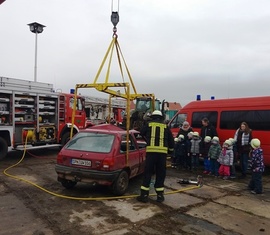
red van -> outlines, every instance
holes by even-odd
[[[264,153],[264,160],[266,165],[270,167],[270,96],[263,97],[258,97],[236,98],[227,99],[205,100],[200,100],[191,102],[184,106],[172,119],[168,124],[174,136],[176,136],[182,123],[185,121],[189,122],[194,131],[200,131],[202,126],[201,122],[202,118],[206,117],[210,120],[211,124],[215,126],[221,142],[222,143],[229,138],[233,138],[236,130],[240,127],[241,122],[246,121],[252,130],[253,138],[257,138],[260,139],[262,148]]]

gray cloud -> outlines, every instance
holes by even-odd
[[[229,0],[225,1],[209,0],[170,0],[165,2],[160,0],[120,1],[120,21],[118,25],[118,38],[121,48],[137,89],[138,93],[155,93],[157,97],[184,104],[195,99],[197,94],[201,95],[203,99],[208,99],[212,96],[219,98],[268,95],[270,67],[270,45],[269,41],[270,35],[269,27],[270,23],[270,2],[266,0],[255,1],[251,0]],[[0,30],[1,34],[0,45],[0,76],[10,77],[33,80],[34,68],[34,35],[27,29],[27,24],[36,21],[47,26],[42,34],[38,35],[38,81],[52,83],[57,88],[67,91],[78,83],[92,83],[112,38],[112,25],[110,21],[111,3],[106,0],[79,0],[75,1],[67,0],[23,0],[4,1],[0,8]],[[115,57],[110,79],[116,82],[122,81]],[[104,72],[99,80],[104,82]]]

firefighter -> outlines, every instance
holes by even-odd
[[[145,165],[143,182],[141,188],[141,194],[137,198],[138,201],[146,203],[148,200],[151,178],[155,171],[156,177],[154,186],[157,194],[157,202],[164,202],[164,182],[166,175],[166,166],[167,154],[173,152],[174,146],[174,139],[170,130],[164,122],[164,118],[160,110],[155,110],[151,116],[151,120],[144,125],[141,130],[141,134],[145,139],[147,143],[146,150],[146,163]]]

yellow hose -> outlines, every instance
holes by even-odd
[[[19,165],[23,160],[25,156],[26,152],[26,149],[28,134],[27,135],[23,154],[20,160],[15,164],[10,166],[3,171],[4,175],[5,175],[14,179],[25,182],[41,190],[42,191],[47,193],[56,197],[73,200],[81,200],[90,201],[109,200],[121,199],[132,198],[139,196],[137,195],[115,196],[107,197],[90,198],[84,197],[74,197],[58,194],[54,192],[48,190],[42,187],[37,184],[30,181],[26,179],[24,179],[15,175],[14,175],[7,173],[8,170],[14,167]],[[200,188],[200,186],[196,186],[198,185],[194,186],[177,190],[166,192],[163,194],[172,194],[181,192],[198,188]],[[157,194],[150,194],[150,196],[154,196]]]

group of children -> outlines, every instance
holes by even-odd
[[[186,139],[183,134],[174,139],[175,145],[174,155],[172,158],[172,167],[179,169],[188,169],[194,171],[198,170],[199,162],[199,158],[202,157],[204,161],[204,169],[203,173],[217,177],[223,178],[224,180],[236,178],[235,166],[237,161],[236,155],[237,153],[235,140],[232,138],[225,140],[221,147],[219,139],[217,136],[212,137],[206,136],[203,141],[197,132],[189,132]],[[260,140],[256,139],[252,139],[250,143],[252,150],[250,153],[251,161],[252,178],[251,179],[248,188],[255,194],[262,194],[262,173],[264,172],[263,153],[260,144]]]

